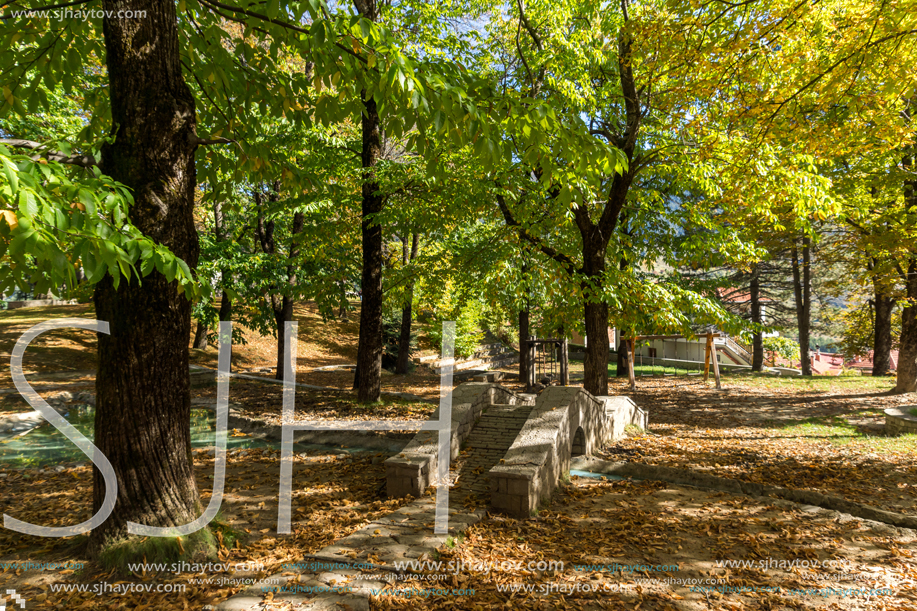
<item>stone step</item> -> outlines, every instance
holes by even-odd
[[[506,366],[518,362],[518,354],[514,353],[503,353],[495,357],[489,357],[485,359],[477,359],[461,361],[457,361],[453,367],[453,371],[462,371],[468,369],[487,369]],[[442,373],[442,367],[434,366],[433,369],[434,373]]]
[[[480,345],[476,352],[469,358],[481,358],[487,356],[491,356],[504,353],[507,353],[507,347],[500,343]],[[440,355],[425,355],[427,356],[416,357],[412,360],[417,364],[432,364],[433,367],[439,367]]]
[[[490,372],[487,372],[474,375],[472,379],[477,382],[497,382],[503,380],[504,376],[504,372],[498,371],[494,371]]]

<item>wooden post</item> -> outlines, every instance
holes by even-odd
[[[721,383],[720,373],[718,363],[715,343],[712,346],[712,359],[714,371],[716,385],[716,389],[722,390]]]
[[[710,359],[713,342],[713,338],[712,334],[708,333],[706,339],[705,355],[704,374],[704,382],[707,382],[709,377]]]
[[[635,339],[628,340],[630,352],[630,357],[628,360],[628,371],[631,391],[635,391],[636,387],[634,367],[634,362],[635,358],[634,355],[635,349],[634,347],[635,343]]]
[[[569,369],[568,346],[568,341],[566,338],[562,340],[561,347],[561,352],[560,375],[561,379],[560,382],[562,386],[569,386]]]

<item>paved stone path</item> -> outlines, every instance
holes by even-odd
[[[453,480],[457,484],[450,490],[449,535],[434,535],[435,496],[424,496],[301,560],[302,568],[288,570],[268,578],[280,584],[285,591],[266,595],[260,584],[248,588],[216,607],[220,611],[259,611],[265,609],[330,610],[368,610],[370,594],[392,582],[397,589],[398,573],[394,563],[413,561],[435,560],[437,548],[484,517],[489,498],[488,471],[501,460],[527,419],[533,406],[491,405],[485,408],[479,421],[473,429],[459,458],[453,465]]]
[[[369,609],[369,598],[373,590],[380,590],[389,583],[397,583],[398,571],[395,567],[396,562],[435,560],[434,552],[445,543],[449,537],[461,533],[485,516],[483,511],[461,512],[451,508],[449,519],[449,535],[434,535],[433,530],[435,515],[435,496],[429,496],[415,501],[343,538],[311,555],[307,555],[299,562],[300,566],[270,577],[271,586],[285,591],[265,595],[261,583],[251,586],[216,607],[220,611],[259,611],[268,609],[335,610],[359,611]]]

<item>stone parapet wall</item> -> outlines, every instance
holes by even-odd
[[[917,408],[917,405],[910,405],[899,408],[892,408],[884,410],[886,418],[885,427],[887,435],[917,434],[917,416],[909,414],[911,410]]]
[[[534,409],[502,462],[490,470],[491,504],[494,508],[520,518],[527,517],[536,511],[541,504],[549,500],[562,475],[569,470],[574,439],[581,430],[578,446],[587,454],[603,443],[610,431],[603,404],[582,388],[568,387],[550,387],[538,396]]]
[[[612,442],[624,437],[625,429],[628,425],[635,425],[645,430],[648,425],[648,417],[645,411],[638,407],[629,397],[621,396],[600,396],[595,398],[604,404],[606,415],[608,417],[611,430],[606,442]]]
[[[528,517],[550,499],[562,476],[569,471],[572,455],[591,455],[595,449],[622,437],[626,426],[636,425],[646,429],[648,416],[627,397],[594,397],[582,388],[550,387],[540,395],[527,421],[501,463],[490,470],[491,506],[520,519]]]
[[[30,300],[8,301],[6,303],[6,307],[10,310],[22,308],[35,307],[66,305],[74,305],[79,303],[75,300],[39,299],[41,300]]]

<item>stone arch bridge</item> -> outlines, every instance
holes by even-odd
[[[591,454],[593,450],[622,437],[627,424],[647,428],[647,414],[626,397],[594,396],[579,387],[550,387],[537,396],[516,393],[494,383],[469,382],[456,387],[452,394],[451,457],[454,485],[450,493],[451,504],[466,504],[470,498],[518,518],[528,517],[550,498],[560,480],[569,470],[571,457]],[[425,430],[418,433],[401,453],[386,460],[387,492],[390,497],[411,496],[420,497],[432,482],[437,469],[438,432]],[[438,418],[438,410],[431,418]]]

